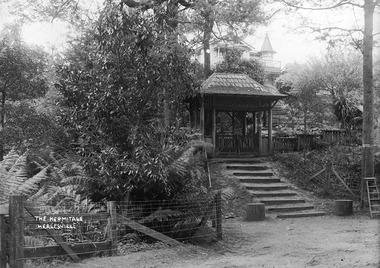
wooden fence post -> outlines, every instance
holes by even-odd
[[[7,257],[6,259],[7,253],[7,249],[6,242],[7,244],[6,237],[6,231],[5,216],[4,214],[0,214],[0,268],[6,268],[7,264]]]
[[[24,239],[23,233],[24,231],[24,207],[23,196],[10,196],[9,201],[10,230],[9,263],[11,268],[23,268],[23,262],[24,253],[23,255]]]
[[[332,164],[333,163],[329,162],[326,164],[325,175],[325,187],[324,191],[326,195],[328,195],[330,191],[331,177]]]
[[[216,195],[216,199],[215,197],[216,203],[216,229],[217,237],[218,239],[222,239],[222,207],[221,200],[222,202],[221,195],[221,190],[219,190]]]
[[[112,255],[116,255],[117,253],[117,221],[116,202],[114,201],[110,201],[108,202],[107,203],[107,210],[109,214],[108,223],[109,227],[108,236],[110,238],[111,244],[111,249],[110,254]]]

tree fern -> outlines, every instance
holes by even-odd
[[[38,190],[38,184],[42,181],[48,179],[47,168],[43,169],[32,177],[33,178],[28,178],[26,169],[27,167],[27,154],[19,155],[12,149],[4,158],[4,160],[0,162],[0,203],[7,203],[10,195],[22,194],[23,195],[28,196],[32,194]]]
[[[16,150],[12,149],[6,156],[5,155],[3,161],[0,162],[1,169],[2,168],[3,168],[8,171],[14,164],[20,156],[17,154]]]
[[[20,194],[28,196],[38,191],[39,190],[39,186],[38,184],[42,181],[46,180],[49,178],[48,171],[48,167],[46,167],[31,178],[21,177],[19,178],[26,178],[21,184],[13,190],[10,194]],[[25,174],[26,176],[26,171],[19,174]]]

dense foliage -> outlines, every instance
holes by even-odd
[[[28,46],[21,40],[20,25],[15,24],[6,26],[0,34],[0,91],[1,95],[0,108],[0,160],[2,160],[4,153],[4,145],[12,146],[14,142],[25,142],[25,139],[18,139],[14,136],[13,143],[9,144],[6,136],[11,136],[13,135],[20,136],[20,132],[11,121],[17,119],[11,115],[18,109],[10,109],[13,101],[19,101],[41,97],[48,91],[48,84],[44,75],[47,62],[46,59],[46,54],[41,48]],[[9,117],[10,124],[5,132],[4,130],[7,126],[6,114]],[[13,133],[8,131],[12,129]],[[16,108],[17,104],[12,107]],[[9,101],[11,105],[7,105]]]
[[[321,127],[326,127],[326,125],[350,129],[354,128],[360,123],[361,111],[360,112],[362,94],[361,75],[362,71],[360,63],[361,58],[357,53],[351,52],[344,52],[337,50],[331,50],[321,59],[313,59],[304,64],[295,64],[287,66],[286,70],[277,80],[277,87],[281,92],[291,96],[285,100],[288,110],[293,114],[292,118],[303,117],[303,122],[298,123],[303,125],[305,131],[316,126]]]
[[[122,11],[110,4],[101,15],[94,28],[88,32],[84,41],[76,43],[68,55],[66,61],[58,70],[60,80],[57,86],[63,94],[62,103],[62,121],[71,136],[76,151],[83,157],[86,170],[93,179],[84,191],[90,194],[95,201],[106,197],[110,200],[137,199],[145,198],[150,199],[168,198],[181,193],[185,182],[179,179],[191,175],[184,167],[189,164],[179,160],[187,148],[186,131],[178,129],[178,124],[168,127],[164,126],[165,101],[173,115],[181,105],[181,100],[187,96],[193,94],[196,84],[191,73],[191,64],[188,56],[190,52],[179,43],[176,36],[167,25],[155,23],[166,15],[158,9],[154,14]]]
[[[226,54],[225,54],[222,62],[216,66],[215,71],[223,73],[242,73],[246,74],[251,78],[256,81],[262,84],[264,83],[265,74],[264,73],[264,69],[261,63],[257,60],[247,60],[241,58],[241,51],[235,50],[227,50]]]
[[[2,132],[3,143],[9,148],[15,148],[20,151],[24,151],[28,149],[36,150],[37,149],[45,149],[46,147],[50,147],[58,151],[62,151],[66,145],[67,140],[64,129],[57,124],[52,115],[37,111],[35,102],[30,101],[17,101],[13,102],[10,102],[5,105],[5,115],[7,119]]]

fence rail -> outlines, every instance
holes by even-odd
[[[6,268],[8,263],[10,268],[22,268],[26,259],[36,259],[63,256],[69,256],[74,262],[78,262],[84,257],[88,257],[96,253],[116,254],[119,241],[125,241],[134,236],[149,237],[174,246],[181,245],[183,240],[196,241],[200,238],[214,237],[220,239],[222,235],[221,193],[219,191],[202,200],[172,200],[129,202],[107,202],[107,211],[102,211],[98,213],[89,213],[77,212],[69,213],[63,210],[52,211],[51,207],[35,207],[25,202],[21,196],[10,196],[9,206],[0,206],[3,214],[0,214],[0,268]]]
[[[344,130],[324,130],[319,134],[299,134],[294,137],[273,137],[273,150],[279,152],[283,152],[300,151],[313,149],[318,148],[325,145],[327,146],[339,144],[348,145],[355,145],[360,141],[356,138],[350,133]]]

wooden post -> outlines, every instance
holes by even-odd
[[[10,228],[10,232],[9,261],[10,267],[15,268],[23,268],[23,262],[24,253],[23,255],[24,238],[23,234],[24,228],[24,207],[23,196],[10,196],[9,203]]]
[[[245,136],[247,132],[246,129],[247,131],[247,114],[245,111],[244,114],[242,116],[242,135]]]
[[[353,200],[335,200],[335,214],[339,216],[347,216],[353,214]]]
[[[189,103],[189,109],[188,107],[189,113],[189,120],[190,128],[195,128],[194,123],[194,117],[193,119],[194,113],[193,100],[190,100]]]
[[[221,195],[221,190],[219,190],[216,195],[215,199],[216,203],[216,229],[217,237],[218,239],[222,239],[222,207],[221,200],[222,202]]]
[[[271,108],[268,112],[268,154],[271,155],[272,153],[272,110]]]
[[[231,118],[232,122],[231,120],[232,130],[232,135],[236,134],[235,133],[235,123],[234,112],[231,112]]]
[[[325,173],[325,187],[324,191],[325,195],[328,195],[329,193],[330,185],[331,175],[332,163],[330,162],[328,162],[326,166]]]
[[[107,202],[107,210],[109,214],[108,222],[109,228],[108,236],[111,242],[111,249],[110,254],[112,255],[116,255],[117,253],[117,218],[116,205],[115,201],[111,201]]]
[[[0,214],[0,268],[6,268],[7,264],[7,257],[6,259],[7,254],[6,240],[6,229],[5,220],[5,216],[4,214]]]
[[[261,112],[258,112],[257,127],[257,131],[258,147],[258,152],[260,157],[262,154],[262,111],[260,111]]]
[[[216,136],[216,111],[214,106],[213,105],[212,112],[212,133],[213,149],[213,156],[215,155],[216,145],[217,145]]]
[[[249,203],[248,205],[247,203],[246,214],[246,220],[249,221],[261,221],[265,220],[265,207],[264,203]]]
[[[200,119],[200,125],[201,133],[202,137],[201,135],[202,140],[204,140],[205,134],[205,112],[204,97],[201,98],[201,102]]]

